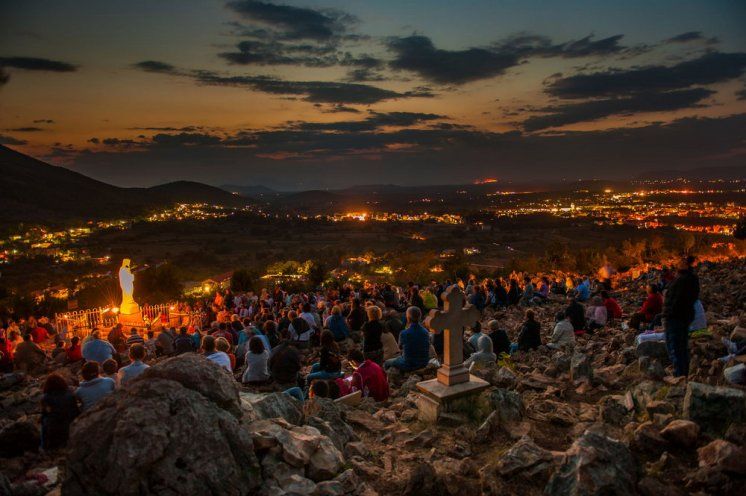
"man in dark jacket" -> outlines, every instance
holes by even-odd
[[[694,302],[699,299],[699,281],[692,268],[695,258],[690,256],[683,259],[679,263],[677,276],[670,284],[665,295],[663,309],[663,318],[667,349],[674,368],[674,376],[687,376],[689,371],[688,328],[694,318]]]
[[[569,317],[572,324],[575,332],[583,331],[586,327],[585,310],[582,304],[578,302],[576,298],[570,296],[570,303],[566,309],[565,314]]]

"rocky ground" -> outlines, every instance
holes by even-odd
[[[741,494],[746,480],[746,389],[725,384],[720,357],[727,355],[721,338],[746,331],[746,262],[736,261],[698,268],[711,334],[691,340],[691,374],[688,381],[673,379],[664,348],[653,344],[635,348],[633,335],[616,323],[590,337],[581,337],[573,350],[523,352],[477,373],[493,386],[460,413],[444,415],[436,426],[418,421],[414,397],[417,381],[434,377],[434,369],[419,375],[391,376],[393,398],[381,405],[368,400],[353,408],[323,399],[302,404],[284,394],[252,392],[236,384],[227,373],[194,355],[160,361],[130,388],[116,392],[74,423],[68,450],[51,454],[38,452],[40,379],[11,374],[0,378],[0,494],[31,495],[61,492],[65,494],[372,494],[433,495],[483,494],[610,495]],[[636,308],[646,280],[625,281],[616,292],[626,312]],[[510,331],[517,329],[522,310],[513,309],[495,315],[485,314],[485,322],[494,316]],[[537,308],[546,334],[562,300]],[[59,369],[75,383],[77,370]]]

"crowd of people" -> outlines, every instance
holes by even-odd
[[[401,374],[439,365],[444,353],[443,335],[429,332],[422,323],[428,311],[442,307],[441,295],[450,285],[459,284],[467,302],[491,317],[484,324],[480,318],[467,327],[464,337],[464,362],[472,371],[511,355],[544,347],[551,349],[572,347],[579,336],[592,335],[615,321],[624,321],[625,315],[613,292],[610,269],[604,269],[608,276],[595,279],[513,275],[508,282],[498,279],[432,282],[422,287],[410,282],[405,288],[386,284],[345,285],[339,288],[289,294],[278,286],[269,291],[234,293],[227,289],[184,308],[187,318],[180,322],[158,321],[146,330],[117,325],[109,330],[95,329],[84,337],[58,328],[45,318],[4,322],[0,335],[0,365],[2,372],[20,371],[33,375],[47,374],[43,387],[42,412],[42,447],[49,449],[64,445],[72,420],[118,388],[123,388],[160,358],[195,352],[224,369],[248,388],[282,391],[302,401],[315,397],[342,398],[352,394],[384,402],[389,396],[389,374],[396,368]],[[627,313],[623,327],[644,334],[663,335],[677,376],[688,375],[688,339],[690,328],[700,326],[703,313],[692,257],[682,260],[674,277],[666,270],[648,274],[647,294],[638,309]],[[537,314],[548,301],[565,302],[552,327],[544,330]],[[516,329],[508,329],[499,317],[502,309],[523,306],[524,319]],[[77,364],[81,379],[74,390],[55,368]]]

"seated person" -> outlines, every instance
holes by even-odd
[[[535,315],[533,310],[527,310],[525,314],[525,320],[520,329],[515,347],[515,349],[522,351],[527,351],[535,349],[541,346],[540,324],[535,319]]]
[[[472,328],[472,334],[467,341],[467,349],[469,350],[469,354],[476,352],[478,349],[478,340],[484,335],[482,331],[480,322],[477,321]]]
[[[511,343],[506,331],[504,329],[500,329],[498,321],[493,319],[488,322],[489,336],[493,343],[493,351],[498,357],[502,354],[510,354],[510,347]]]
[[[324,330],[321,335],[320,339],[321,343],[320,358],[319,362],[313,364],[311,370],[306,379],[308,383],[316,379],[333,379],[342,376],[341,367],[341,359],[339,355],[339,349],[332,333],[328,330]]]
[[[17,345],[13,357],[14,366],[16,370],[30,374],[35,375],[45,372],[46,354],[37,344],[33,342],[30,334],[26,333],[23,337],[23,341]]]
[[[215,347],[218,352],[222,352],[226,354],[229,358],[230,364],[230,369],[232,372],[235,368],[236,358],[231,349],[231,345],[228,340],[222,337],[218,337],[215,342]]]
[[[299,317],[295,311],[290,311],[287,316],[291,321],[288,328],[290,333],[291,340],[300,348],[309,348],[311,338],[313,333],[313,329],[309,324],[307,320],[302,317]]]
[[[64,378],[55,372],[47,376],[43,388],[43,394],[41,402],[41,429],[42,449],[49,450],[64,447],[68,441],[70,425],[80,412],[76,399]]]
[[[130,364],[120,369],[118,373],[119,385],[124,386],[132,380],[144,372],[149,366],[143,362],[146,355],[146,350],[143,344],[137,344],[137,343],[130,346],[129,352]]]
[[[74,363],[83,360],[82,351],[80,343],[80,339],[78,336],[74,336],[71,340],[70,346],[66,349],[67,361],[69,363]]]
[[[587,327],[588,332],[591,333],[597,329],[603,328],[607,322],[607,311],[601,296],[594,296],[586,311]]]
[[[216,350],[216,340],[213,336],[207,335],[202,339],[202,347],[205,358],[215,363],[229,372],[232,372],[231,364],[229,356],[225,352]]]
[[[604,304],[607,310],[607,316],[608,320],[617,319],[622,318],[622,310],[616,299],[609,295],[608,291],[604,290],[600,294]]]
[[[51,353],[51,358],[55,365],[61,365],[65,363],[67,359],[66,351],[64,347],[64,341],[58,338],[55,343],[55,347]]]
[[[242,382],[246,384],[257,383],[263,383],[270,379],[270,375],[268,369],[269,352],[265,348],[264,343],[258,336],[252,336],[247,344],[249,349],[245,356],[246,368],[242,376]]]
[[[298,374],[301,369],[301,360],[299,351],[290,341],[284,341],[272,349],[268,363],[270,374],[275,381],[281,384],[297,384],[299,381]]]
[[[195,351],[194,344],[192,337],[188,335],[188,331],[187,327],[183,326],[179,329],[179,334],[174,342],[174,346],[175,354],[179,355],[184,353],[191,352]]]
[[[334,336],[336,342],[340,342],[345,341],[350,335],[350,329],[344,316],[342,316],[342,309],[336,304],[331,311],[331,315],[326,319],[324,327],[330,330]]]
[[[83,345],[82,352],[83,358],[87,361],[94,361],[100,364],[109,359],[113,358],[117,353],[114,347],[108,341],[101,338],[100,330],[96,329],[91,332],[90,339]]]
[[[556,317],[556,323],[548,344],[546,345],[552,349],[558,349],[564,346],[572,346],[575,342],[575,337],[574,328],[568,316],[565,312],[559,312]]]
[[[370,359],[365,359],[363,353],[358,349],[353,349],[348,354],[347,358],[354,370],[351,379],[350,385],[352,389],[351,392],[359,390],[364,397],[371,397],[378,401],[385,401],[389,396],[389,387],[386,374],[380,366]]]
[[[117,362],[113,359],[107,359],[102,365],[101,363],[102,376],[112,379],[117,387],[119,386],[117,374],[118,370],[118,366]]]
[[[419,307],[414,306],[410,306],[406,312],[408,327],[400,333],[399,344],[403,354],[399,357],[388,360],[384,363],[384,369],[396,368],[403,372],[415,370],[422,368],[428,365],[429,360],[430,342],[429,332],[420,323],[422,313]]]
[[[651,323],[657,315],[662,313],[663,305],[663,298],[658,287],[655,285],[647,285],[647,297],[645,301],[638,311],[634,313],[630,319],[629,324],[630,328],[638,332],[642,323]]]
[[[565,310],[565,313],[572,323],[574,331],[577,335],[584,334],[586,325],[585,316],[585,311],[583,306],[575,297],[570,297],[570,303]]]
[[[115,383],[111,378],[99,376],[99,363],[94,361],[88,361],[82,366],[81,373],[83,378],[75,392],[75,396],[81,404],[81,410],[84,411],[88,410],[104,397],[112,393],[115,389]]]
[[[383,347],[383,361],[388,360],[396,357],[400,355],[400,350],[396,339],[392,333],[389,330],[387,326],[385,326],[381,335],[381,340]]]
[[[489,336],[485,335],[480,335],[477,345],[478,351],[474,353],[464,362],[464,366],[472,370],[476,370],[485,366],[496,363],[497,357],[493,351],[493,343]]]

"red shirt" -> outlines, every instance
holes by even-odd
[[[75,362],[79,361],[83,359],[82,354],[82,349],[80,344],[79,344],[69,346],[66,351],[68,360],[70,362]]]
[[[647,322],[652,321],[654,317],[662,312],[663,304],[663,297],[658,293],[652,293],[654,294],[649,294],[646,300],[641,307],[640,312],[644,314]]]
[[[42,343],[48,339],[49,335],[48,331],[43,327],[37,327],[30,331],[32,338],[33,342],[38,344]]]
[[[622,310],[617,301],[613,298],[608,298],[604,300],[604,304],[607,310],[608,317],[617,319],[622,317]]]
[[[373,398],[377,401],[385,401],[389,396],[389,387],[386,375],[382,368],[377,364],[369,359],[366,359],[353,374],[352,387],[362,391],[363,396],[369,396]]]

